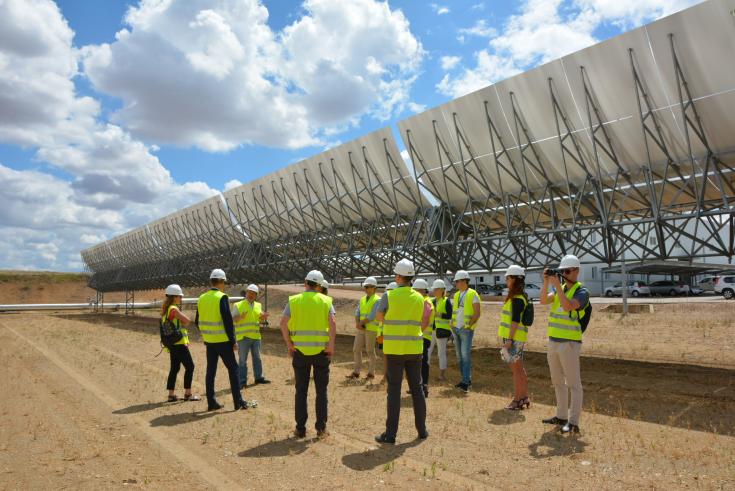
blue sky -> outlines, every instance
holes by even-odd
[[[399,120],[697,2],[690,0],[529,0],[522,2],[468,0],[437,2],[358,0],[257,1],[199,0],[144,1],[40,0],[7,0],[0,9],[0,89],[13,96],[0,99],[0,199],[10,205],[0,212],[0,268],[81,270],[79,250],[221,191],[227,186],[257,178],[300,159],[385,126],[395,127]]]

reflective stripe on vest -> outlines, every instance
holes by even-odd
[[[423,332],[423,338],[431,341],[434,328],[435,316],[435,311],[433,303],[431,298],[427,294],[424,299],[431,309],[431,313],[427,330]]]
[[[245,299],[235,304],[239,313],[244,316],[235,325],[235,334],[238,341],[246,337],[250,339],[261,340],[260,325],[260,316],[262,312],[262,308],[260,302],[253,302],[252,308],[247,299]]]
[[[473,288],[468,288],[464,297],[463,309],[464,321],[463,329],[474,329],[476,326],[469,326],[471,320],[474,314],[474,308],[473,303],[475,298],[479,298],[477,293]],[[456,319],[458,312],[459,300],[461,292],[457,291],[454,295],[453,304],[452,323],[455,327],[457,326]]]
[[[549,337],[578,341],[582,341],[582,333],[580,324],[577,317],[577,311],[565,311],[562,307],[557,292],[554,296],[551,306],[547,333]],[[571,301],[578,288],[582,286],[580,282],[577,282],[568,290],[564,294]],[[584,315],[583,311],[579,312]]]
[[[444,319],[440,316],[447,313],[447,309],[446,308],[448,299],[445,297],[441,297],[443,298],[436,299],[435,316],[434,325],[436,329],[441,329],[450,330],[450,319]]]
[[[373,311],[373,306],[381,299],[377,295],[373,294],[368,301],[367,296],[363,296],[360,301],[359,308],[361,321],[367,319],[369,314]],[[379,331],[380,327],[378,323],[374,321],[370,321],[365,324],[366,331],[377,332]]]
[[[402,286],[388,292],[388,307],[383,324],[383,352],[387,355],[396,355],[419,354],[423,353],[423,334],[421,328],[425,301],[422,295],[408,286]]]
[[[510,339],[510,332],[512,321],[512,299],[510,299],[504,303],[501,315],[501,319],[498,330],[498,337],[503,338]],[[515,341],[526,342],[527,338],[528,328],[520,322],[517,323],[517,328],[512,339]],[[514,297],[520,299],[524,302],[524,309],[527,305],[527,301],[524,295],[519,294]]]
[[[332,304],[331,297],[312,291],[308,291],[289,297],[289,303],[290,317],[288,323],[290,337],[295,347],[304,355],[315,355],[320,353],[328,347],[329,337],[329,314]]]
[[[204,343],[220,343],[229,341],[225,329],[220,310],[220,304],[221,298],[226,295],[221,291],[212,289],[206,292],[199,297],[197,306],[199,317],[198,324]]]

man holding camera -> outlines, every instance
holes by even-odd
[[[583,327],[581,321],[586,314],[586,308],[589,303],[589,293],[577,280],[580,269],[580,261],[575,255],[567,255],[562,258],[558,270],[546,268],[540,295],[540,304],[551,304],[548,327],[549,346],[547,356],[552,382],[555,388],[557,407],[556,416],[543,420],[543,423],[560,426],[562,434],[579,434],[579,422],[582,406],[583,392],[580,373],[580,357]],[[571,409],[568,401],[571,390]],[[554,289],[553,293],[548,292],[550,286]]]

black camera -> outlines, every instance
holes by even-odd
[[[561,271],[557,269],[551,268],[546,268],[544,271],[544,275],[547,276],[559,276],[561,275]]]

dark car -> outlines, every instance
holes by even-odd
[[[681,282],[663,280],[653,282],[648,285],[649,286],[651,295],[667,295],[671,296],[682,295],[688,295],[690,292],[689,286]]]

